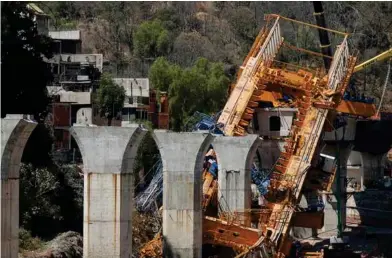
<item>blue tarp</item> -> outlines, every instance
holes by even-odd
[[[254,165],[251,171],[251,177],[253,181],[257,186],[257,188],[260,194],[263,195],[267,194],[268,190],[268,187],[270,183],[270,181],[267,175],[261,171]]]
[[[215,179],[216,177],[217,179],[218,167],[218,166],[216,162],[213,162],[210,167],[209,169],[209,173],[211,173]]]
[[[214,134],[222,134],[224,133],[220,130],[218,124],[217,126],[217,121],[221,112],[218,112],[217,114],[210,116],[207,115],[199,112],[195,112],[193,116],[194,119],[199,121],[192,127],[191,126],[191,131],[209,131]]]

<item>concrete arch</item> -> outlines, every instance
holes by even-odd
[[[82,155],[84,175],[84,210],[83,229],[84,257],[130,257],[132,254],[132,232],[133,192],[134,188],[133,181],[133,166],[138,148],[144,135],[147,131],[140,128],[114,127],[97,127],[77,126],[70,129],[71,133],[78,145]]]
[[[215,138],[212,144],[219,160],[218,164],[219,170],[218,183],[219,187],[218,194],[218,198],[222,203],[222,208],[227,211],[251,209],[251,174],[252,164],[256,155],[256,152],[262,141],[257,135],[248,135],[241,137],[226,137],[220,136]]]
[[[164,187],[163,198],[163,253],[164,257],[202,257],[202,209],[201,205],[202,189],[202,166],[205,155],[209,146],[215,137],[210,134],[194,133],[177,133],[164,130],[155,130],[153,136],[160,152],[163,164],[163,183]]]
[[[1,209],[0,219],[1,217],[0,234],[1,247],[0,250],[0,257],[18,258],[19,231],[19,171],[21,162],[21,158],[28,139],[38,123],[26,119],[27,117],[23,115],[7,115],[6,118],[2,119],[1,132]]]

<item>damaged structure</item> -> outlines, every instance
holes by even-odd
[[[178,133],[156,129],[152,134],[161,155],[161,163],[157,164],[154,185],[134,203],[144,209],[151,207],[146,203],[162,194],[163,230],[140,250],[140,257],[202,257],[203,244],[229,247],[240,257],[287,257],[293,249],[294,238],[304,238],[335,230],[339,240],[347,224],[363,224],[364,212],[373,213],[365,219],[374,223],[374,208],[358,207],[355,197],[369,203],[369,197],[364,198],[356,196],[365,188],[369,188],[382,177],[383,162],[391,146],[390,133],[384,140],[385,146],[375,151],[368,149],[369,145],[361,146],[363,135],[375,132],[363,125],[378,118],[374,104],[345,98],[351,75],[367,64],[357,65],[357,54],[350,52],[347,34],[277,15],[267,15],[266,22],[239,71],[228,100],[219,117],[195,125],[207,130]],[[114,127],[74,124],[70,131],[81,151],[84,175],[84,257],[132,257],[132,212],[134,204],[133,166],[138,148],[147,130],[128,124]],[[19,165],[25,144],[36,124],[25,116],[10,116],[2,119],[1,186],[1,238],[0,257],[18,257]],[[319,53],[293,46],[285,37],[286,22],[299,25],[336,34],[341,38],[332,52]],[[314,69],[306,63],[300,66],[285,62],[286,50],[303,53],[321,62],[327,60],[325,68],[318,66]],[[361,164],[358,187],[351,185],[354,201],[348,197],[347,168],[349,162]],[[323,252],[304,252],[302,256],[324,256]],[[359,163],[352,156],[353,148],[360,157]],[[379,133],[380,138],[388,130],[384,127]]]

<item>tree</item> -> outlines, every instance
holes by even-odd
[[[196,62],[193,67],[183,70],[176,75],[170,85],[169,92],[169,106],[172,129],[179,131],[184,129],[188,119],[191,116],[197,111],[209,114],[218,112],[222,108],[225,101],[230,80],[224,73],[223,64],[211,62],[204,58],[199,58]]]
[[[223,106],[226,99],[227,89],[229,85],[230,81],[225,73],[223,64],[211,62],[205,58],[198,58],[192,67],[184,69],[170,63],[165,58],[160,57],[153,64],[150,71],[149,77],[153,86],[160,91],[168,91],[169,95],[169,105],[171,124],[171,128],[177,131],[184,129],[188,119],[193,113],[197,111],[205,113],[214,113],[219,111]]]
[[[146,58],[151,57],[156,57],[160,55],[165,55],[169,50],[170,43],[169,32],[164,28],[159,20],[156,19],[152,21],[148,21],[144,22],[138,27],[134,36],[134,43],[135,51],[138,56]]]
[[[51,73],[48,64],[43,61],[43,56],[49,59],[52,55],[51,50],[51,38],[38,34],[37,25],[33,20],[34,15],[32,11],[28,9],[25,2],[1,2],[1,41],[2,80],[1,78],[2,89],[1,100],[2,104],[1,117],[5,117],[6,114],[33,114],[37,118],[44,119],[49,99],[46,88],[47,83],[51,78]]]
[[[101,116],[105,116],[108,120],[108,126],[110,126],[113,118],[120,112],[121,112],[124,104],[125,98],[125,89],[114,82],[113,78],[108,74],[104,73],[101,78],[99,88],[97,94],[97,102]]]
[[[83,225],[83,176],[80,175],[76,166],[55,164],[49,168],[37,168],[30,164],[22,164],[20,171],[20,225],[27,230],[31,231],[34,236],[38,235],[45,239],[50,239],[59,233],[68,230],[73,230],[82,233]]]
[[[150,69],[149,74],[149,79],[154,88],[160,91],[168,92],[170,84],[172,83],[174,79],[178,74],[180,70],[180,68],[171,64],[163,57],[159,57],[153,64]]]

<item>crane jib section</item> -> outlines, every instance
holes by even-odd
[[[297,135],[297,139],[302,139],[300,149],[292,155],[288,164],[285,170],[285,174],[295,178],[293,183],[292,196],[296,199],[298,199],[305,179],[306,174],[311,165],[312,158],[315,153],[321,135],[328,111],[327,109],[319,109],[307,104],[305,99],[304,105],[309,107],[303,111],[305,116],[304,120],[299,127],[295,135]],[[328,76],[328,88],[338,92],[341,85],[350,78],[345,78],[350,75],[354,69],[355,61],[349,55],[346,37],[335,54]],[[290,221],[293,215],[293,211],[289,205],[281,204],[275,204],[273,210],[280,211],[287,211],[280,213],[280,217],[278,217],[272,227],[268,229],[271,240],[277,244],[277,245],[282,244],[281,239],[285,237],[289,228]],[[328,100],[333,102],[333,96]]]
[[[279,16],[273,25],[264,41],[260,42],[260,48],[256,56],[247,58],[248,60],[242,70],[234,88],[217,123],[223,125],[223,131],[225,135],[233,135],[235,129],[238,125],[250,101],[254,90],[257,89],[257,77],[255,76],[259,69],[263,67],[268,67],[277,53],[283,41],[280,31],[279,20]]]

